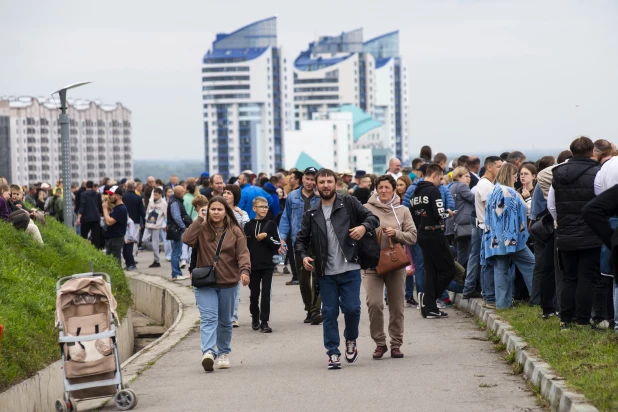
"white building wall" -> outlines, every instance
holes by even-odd
[[[353,160],[351,170],[363,170],[368,173],[373,173],[373,158],[372,149],[353,149],[352,154]]]

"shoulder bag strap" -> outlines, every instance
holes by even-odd
[[[217,263],[219,258],[222,245],[224,239],[227,231],[227,228],[223,233],[219,242],[216,250],[216,254],[214,260],[213,266],[216,266]]]

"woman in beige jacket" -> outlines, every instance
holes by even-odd
[[[362,272],[362,278],[366,293],[366,300],[370,322],[370,333],[377,346],[373,355],[373,359],[381,359],[388,349],[386,343],[386,335],[384,331],[384,307],[383,292],[385,286],[389,299],[389,321],[388,330],[390,338],[391,352],[391,358],[401,358],[405,355],[399,350],[403,342],[406,268],[405,267],[381,276],[373,269],[369,269]],[[380,225],[377,231],[382,231],[381,249],[389,246],[389,236],[393,242],[405,245],[416,244],[417,232],[410,211],[401,205],[399,196],[395,193],[396,183],[393,177],[389,175],[382,175],[375,181],[377,194],[372,194],[366,207],[380,219]]]

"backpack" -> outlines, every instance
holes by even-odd
[[[367,231],[367,233],[358,242],[358,263],[363,270],[372,269],[378,266],[380,258],[380,246],[377,241],[377,236],[375,230]],[[355,213],[355,208],[350,204],[351,200],[350,196],[345,196],[343,200],[346,209],[350,218],[350,228],[353,228],[359,225],[357,217]]]

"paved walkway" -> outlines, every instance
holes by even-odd
[[[241,289],[240,327],[235,329],[232,340],[231,369],[207,374],[201,368],[200,335],[195,331],[142,374],[131,386],[140,395],[137,410],[158,411],[233,411],[378,411],[427,411],[446,410],[469,411],[541,411],[522,377],[513,375],[510,368],[486,339],[486,331],[480,331],[470,316],[454,309],[448,310],[450,317],[444,320],[423,320],[415,308],[406,308],[404,344],[402,348],[405,358],[396,360],[389,357],[377,361],[370,358],[375,346],[369,335],[368,319],[364,296],[358,345],[360,359],[354,364],[343,363],[343,370],[329,371],[322,341],[322,328],[301,323],[305,316],[298,287],[284,285],[290,275],[274,277],[271,317],[272,335],[251,330],[248,305],[249,293],[248,286]],[[163,261],[161,270],[146,269],[152,261],[151,252],[139,252],[137,271],[170,278],[169,264]],[[340,331],[343,332],[343,320],[340,316]],[[115,409],[108,404],[105,410]]]

